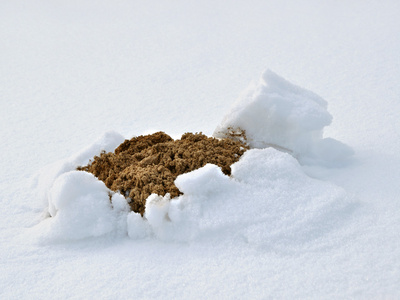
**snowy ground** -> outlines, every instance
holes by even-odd
[[[397,1],[356,1],[340,4],[335,1],[200,1],[141,2],[137,1],[38,1],[34,4],[23,1],[5,1],[0,4],[0,64],[1,138],[0,199],[3,206],[0,221],[0,299],[87,298],[157,298],[161,299],[214,298],[238,299],[285,298],[399,298],[400,272],[400,121],[398,116],[400,111],[400,22],[398,16],[400,5]],[[45,207],[32,179],[45,166],[78,153],[108,131],[113,130],[127,137],[157,130],[176,136],[186,131],[202,131],[210,136],[238,96],[252,80],[256,80],[267,67],[291,82],[316,93],[328,102],[328,111],[333,117],[332,125],[325,127],[325,136],[347,144],[355,153],[351,162],[338,166],[318,163],[300,166],[290,156],[271,149],[255,151],[233,172],[239,182],[231,182],[211,166],[181,180],[181,187],[190,195],[205,191],[190,182],[193,178],[210,192],[204,201],[215,203],[214,214],[197,215],[196,207],[187,214],[203,224],[184,223],[184,228],[196,228],[187,235],[175,236],[176,228],[166,228],[155,215],[152,235],[140,236],[140,231],[96,237],[85,237],[85,226],[80,240],[64,239],[66,231],[40,221]],[[269,199],[269,203],[252,202],[253,206],[241,207],[236,195],[247,196],[246,192]],[[60,184],[51,191],[55,198],[65,200],[63,189],[74,189]],[[92,184],[91,178],[75,178],[79,184]],[[268,197],[256,189],[270,186]],[[266,174],[250,180],[255,169]],[[232,223],[219,222],[227,218],[224,209],[232,216]],[[231,194],[214,190],[226,185]],[[241,215],[233,208],[239,208],[254,215]],[[275,169],[276,178],[269,177],[268,169]],[[265,164],[251,166],[254,159]],[[94,233],[109,230],[96,227]],[[131,225],[141,222],[130,217]],[[56,231],[46,236],[48,228]],[[111,216],[106,223],[115,224]]]

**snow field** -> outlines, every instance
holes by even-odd
[[[399,1],[292,1],[126,1],[37,1],[3,0],[0,5],[0,126],[0,148],[2,155],[0,174],[0,299],[7,299],[372,299],[398,299],[400,282],[400,170],[400,125],[399,110],[400,46]],[[178,211],[182,223],[194,225],[179,237],[172,228],[160,239],[153,228],[138,215],[128,214],[115,202],[101,213],[119,218],[111,231],[100,236],[74,239],[77,234],[70,227],[55,235],[49,218],[44,222],[42,213],[55,180],[84,162],[64,160],[107,131],[114,130],[125,137],[163,130],[176,138],[186,131],[211,134],[241,90],[267,66],[298,86],[307,88],[325,99],[333,119],[329,126],[325,125],[322,139],[333,138],[351,146],[355,153],[351,161],[345,160],[325,141],[323,153],[333,155],[328,158],[308,150],[297,156],[302,170],[316,180],[316,189],[325,185],[339,202],[321,201],[321,210],[307,199],[293,219],[303,214],[305,227],[313,229],[286,240],[280,233],[300,232],[299,227],[281,229],[275,236],[279,244],[267,243],[246,242],[243,232],[235,236],[228,227],[222,241],[220,223],[214,239],[206,229],[203,237],[200,223],[186,221],[189,205],[176,208],[161,205],[160,216]],[[45,165],[62,159],[40,176],[35,189],[29,186],[30,176]],[[323,221],[303,210],[308,207],[326,217]],[[190,211],[208,212],[208,207],[199,205]],[[290,190],[280,193],[281,198],[293,194]],[[94,187],[89,179],[84,190]],[[100,147],[85,159],[102,151]],[[245,186],[240,180],[231,186]],[[223,196],[216,206],[226,203]],[[200,214],[198,219],[213,220]],[[167,221],[154,214],[155,220]],[[65,240],[68,229],[72,234]]]

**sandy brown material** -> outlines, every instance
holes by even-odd
[[[218,165],[226,175],[230,175],[232,164],[239,160],[240,156],[247,150],[247,146],[241,142],[228,139],[219,139],[208,137],[200,133],[185,133],[180,140],[174,140],[162,131],[150,135],[135,137],[130,140],[126,140],[116,148],[114,153],[102,153],[86,166],[78,167],[78,170],[90,172],[105,183],[107,187],[116,192],[118,191],[125,196],[133,211],[143,214],[147,197],[153,193],[163,196],[169,192],[172,198],[182,194],[173,182],[178,175],[189,172],[202,167],[208,163]]]

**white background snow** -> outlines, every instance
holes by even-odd
[[[0,115],[1,137],[0,200],[2,205],[0,223],[0,299],[87,298],[119,299],[134,298],[182,299],[349,298],[399,298],[400,272],[400,96],[400,40],[399,1],[387,1],[175,1],[18,1],[5,0],[0,3]],[[315,93],[327,101],[333,120],[324,130],[324,136],[348,144],[355,153],[351,162],[339,165],[311,164],[300,166],[290,155],[271,149],[251,151],[233,169],[234,180],[224,176],[212,165],[178,179],[177,184],[186,194],[178,203],[162,206],[166,199],[153,197],[148,216],[150,225],[132,215],[127,218],[123,199],[114,194],[112,211],[108,202],[95,206],[94,199],[108,199],[107,191],[86,173],[65,173],[52,183],[56,172],[66,172],[101,148],[118,144],[121,139],[159,129],[177,137],[187,131],[211,134],[249,83],[257,79],[267,67],[289,81]],[[58,216],[41,222],[45,199],[54,199],[50,212]],[[77,202],[83,207],[97,210],[93,218],[79,224],[87,213],[75,209]],[[203,202],[189,202],[203,197],[210,209],[204,209]],[[165,208],[172,222],[164,221]],[[40,170],[43,180],[33,180]]]

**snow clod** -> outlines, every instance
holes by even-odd
[[[327,102],[314,93],[292,84],[268,69],[262,75],[259,81],[255,86],[251,86],[248,90],[234,105],[215,130],[213,134],[216,138],[232,137],[232,133],[245,132],[247,142],[251,148],[261,148],[272,147],[290,153],[302,163],[331,165],[346,159],[352,155],[352,150],[345,145],[333,139],[326,141],[323,137],[323,128],[331,123],[332,117],[327,110]],[[330,147],[325,147],[328,143]]]

